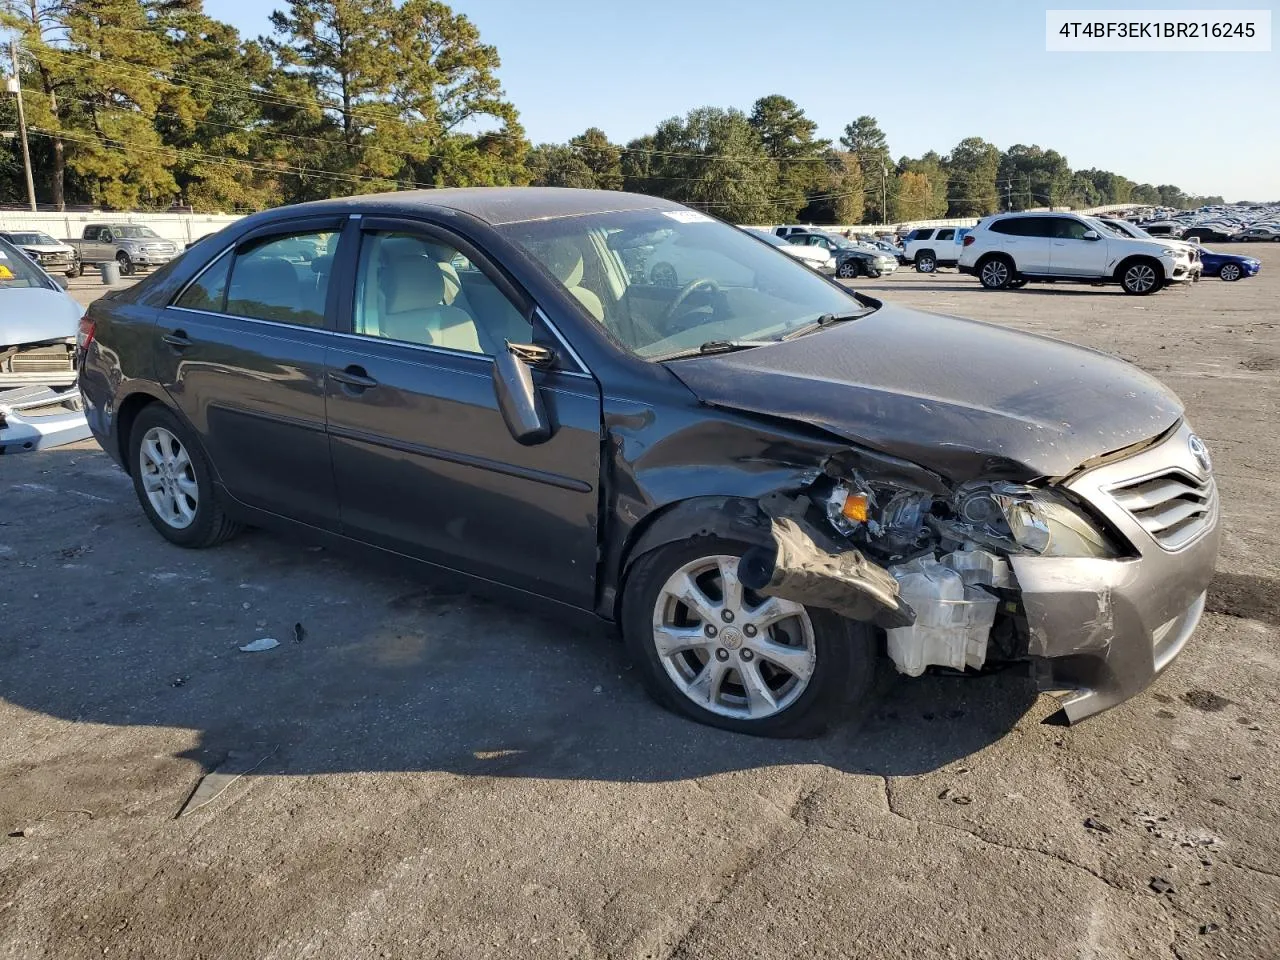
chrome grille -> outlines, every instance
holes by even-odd
[[[1217,492],[1212,479],[1202,481],[1181,470],[1171,469],[1155,476],[1120,484],[1111,489],[1112,496],[1155,540],[1167,549],[1176,550],[1197,538],[1212,518]]]
[[[9,373],[28,373],[65,372],[73,369],[72,351],[68,345],[55,345],[22,349],[8,359],[7,368]]]

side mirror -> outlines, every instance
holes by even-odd
[[[531,344],[508,344],[494,358],[494,390],[500,412],[511,435],[520,445],[534,445],[547,441],[551,435],[551,425],[539,392],[532,378],[531,366],[550,366],[554,359],[554,353],[547,348]]]
[[[1101,238],[1098,232],[1094,230],[1088,230],[1082,235],[1082,239],[1089,241],[1096,241],[1101,239]]]

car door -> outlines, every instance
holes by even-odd
[[[342,217],[279,222],[243,237],[236,248],[224,250],[159,314],[158,378],[200,436],[223,486],[242,503],[325,529],[337,530],[338,510],[325,427],[325,358],[335,320],[329,269],[339,243]],[[300,239],[314,255],[299,255]]]
[[[938,231],[934,239],[934,250],[937,261],[941,263],[953,262],[957,260],[959,250],[956,238],[956,230],[952,228],[943,228]]]
[[[1084,221],[1074,217],[1053,217],[1054,236],[1051,242],[1050,272],[1056,275],[1072,277],[1100,277],[1105,271],[1108,255],[1108,242],[1100,233]]]
[[[110,233],[109,228],[103,226],[86,229],[83,245],[84,260],[91,262],[102,262],[112,258],[113,254],[104,254],[104,250],[110,246]],[[104,234],[106,241],[104,245]]]
[[[1000,246],[1013,257],[1017,270],[1021,273],[1035,275],[1045,275],[1050,273],[1050,266],[1053,232],[1053,218],[1034,216],[1004,218],[991,228],[1002,234]]]
[[[601,402],[596,380],[556,340],[545,320],[532,321],[535,306],[500,270],[467,241],[438,226],[416,221],[367,217],[350,228],[350,290],[343,295],[343,329],[328,357],[328,427],[343,530],[347,535],[430,562],[584,607],[594,603],[600,470]],[[495,400],[493,356],[509,342],[552,345],[560,357],[554,369],[532,371],[555,431],[547,441],[524,447],[513,439]]]

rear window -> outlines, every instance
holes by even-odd
[[[955,236],[955,229],[943,229],[938,231],[937,239],[941,241],[946,240],[953,240]]]
[[[909,235],[908,240],[929,240],[933,233],[933,228],[928,229],[916,229]]]
[[[1009,218],[994,221],[989,227],[990,232],[1016,236],[1023,235],[1023,227],[1027,218]]]

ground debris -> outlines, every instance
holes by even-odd
[[[273,649],[279,645],[279,641],[274,638],[268,637],[264,637],[241,646],[238,649],[243,652],[261,652]]]
[[[1175,893],[1176,891],[1174,885],[1166,879],[1159,877],[1153,877],[1149,884],[1150,889],[1158,894]]]
[[[1112,828],[1101,821],[1093,817],[1087,817],[1083,822],[1083,826],[1088,830],[1100,833],[1109,834],[1113,832]]]
[[[212,802],[237,780],[253,772],[278,751],[278,744],[265,754],[260,754],[256,751],[229,751],[221,763],[213,770],[201,778],[183,806],[176,815],[175,820],[196,811]]]
[[[1220,712],[1234,701],[1232,701],[1211,691],[1199,689],[1194,689],[1183,694],[1182,698],[1188,705],[1205,712]]]

